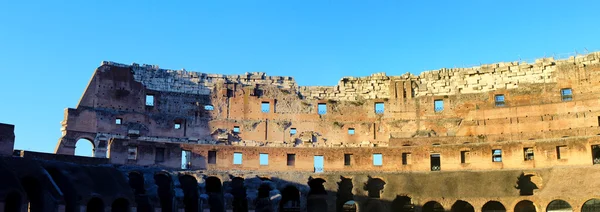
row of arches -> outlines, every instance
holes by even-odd
[[[550,202],[546,208],[546,212],[572,212],[573,210],[572,206],[566,201],[558,199]],[[534,212],[539,211],[533,202],[528,200],[523,200],[515,205],[514,212]],[[505,212],[507,210],[503,204],[497,201],[490,201],[483,205],[481,212]],[[474,212],[475,208],[469,203],[462,200],[457,200],[452,206],[450,210],[452,212]],[[600,211],[600,199],[590,199],[583,204],[581,208],[581,212],[596,212]],[[442,212],[446,211],[442,205],[435,201],[429,201],[422,206],[422,212]],[[392,211],[405,212],[413,212],[415,207],[407,207],[405,201],[400,208],[392,206]]]
[[[105,210],[105,205],[101,198],[95,197],[89,200],[86,206],[86,211],[89,212],[104,212]],[[114,201],[111,205],[111,212],[130,212],[130,207],[129,203],[126,199],[120,198]]]

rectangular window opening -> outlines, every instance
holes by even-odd
[[[327,113],[327,107],[325,103],[319,103],[318,106],[317,111],[318,109],[318,114],[321,115],[323,115]]]
[[[261,111],[264,113],[269,113],[270,109],[270,103],[268,102],[262,102],[261,105]]]
[[[524,153],[524,159],[525,161],[529,161],[534,160],[534,152],[532,147],[527,147],[523,149]]]
[[[295,135],[297,132],[296,128],[291,128],[290,131],[290,135]]]
[[[295,166],[295,161],[296,155],[294,154],[287,154],[287,166]]]
[[[175,123],[174,125],[174,129],[181,129],[181,123]]]
[[[192,154],[191,151],[187,150],[182,150],[181,164],[181,168],[184,169],[190,169],[191,167],[191,158]]]
[[[240,131],[240,127],[238,126],[234,126],[233,131],[235,133],[239,133]]]
[[[436,100],[434,100],[434,111],[436,112],[440,112],[444,110],[444,101],[440,99]]]
[[[384,112],[384,103],[382,102],[379,102],[375,103],[375,113],[378,114],[383,114]]]
[[[259,156],[259,162],[261,166],[265,166],[269,164],[269,155],[266,153],[260,153]]]
[[[470,151],[463,151],[459,152],[461,153],[461,163],[464,164],[465,164],[469,163],[470,155]]]
[[[562,101],[571,101],[573,96],[572,93],[572,89],[570,88],[564,88],[562,89],[561,90],[561,97]]]
[[[592,156],[594,166],[596,164],[600,164],[600,145],[592,145]]]
[[[557,146],[556,149],[557,159],[567,159],[567,153],[568,149],[567,146]]]
[[[402,153],[402,165],[407,165],[411,164],[411,153]]]
[[[373,165],[376,166],[382,166],[382,154],[380,153],[376,153],[374,154],[373,155]]]
[[[146,95],[146,100],[145,102],[146,106],[154,106],[154,95]]]
[[[128,149],[128,159],[131,160],[136,160],[137,158],[137,150],[138,150],[137,146],[129,146]]]
[[[215,151],[208,151],[208,164],[216,164],[217,160],[217,152]]]
[[[500,149],[495,149],[493,150],[492,151],[492,158],[493,162],[502,162],[502,150]]]
[[[209,111],[213,111],[214,110],[214,106],[212,105],[205,105],[204,108],[204,110]]]
[[[505,106],[505,98],[503,94],[499,94],[501,95],[495,95],[495,106],[497,107],[501,107]]]
[[[237,165],[241,165],[242,163],[242,155],[243,157],[242,153],[238,152],[235,152],[233,156],[233,164]]]
[[[156,147],[155,162],[164,162],[165,154],[165,148],[158,147],[157,149]]]
[[[324,170],[324,156],[322,155],[315,155],[314,158],[314,172],[317,173],[322,173]]]
[[[355,129],[353,128],[349,128],[348,131],[348,135],[354,135],[355,133]]]
[[[116,118],[115,121],[116,126],[117,125],[121,125],[122,123],[122,118]]]
[[[351,160],[352,154],[344,154],[344,165],[346,166],[350,166],[351,164]]]
[[[430,157],[430,165],[431,171],[440,171],[441,169],[441,159],[440,154],[431,154]]]

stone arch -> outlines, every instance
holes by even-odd
[[[353,188],[353,186],[352,179],[341,176],[340,178],[340,182],[337,182],[338,186],[337,196],[336,200],[337,204],[337,211],[340,212],[344,210],[344,207],[345,203],[351,200],[354,200],[354,196],[352,192]]]
[[[190,175],[180,175],[179,179],[184,195],[183,201],[185,209],[185,212],[197,212],[199,207],[198,208],[199,204],[198,200],[199,196],[198,189],[198,183],[196,178]]]
[[[289,185],[282,190],[282,198],[280,202],[280,210],[278,211],[285,212],[291,212],[300,211],[301,207],[300,206],[300,195],[301,197],[300,191],[295,187],[297,186]]]
[[[573,210],[571,205],[567,202],[563,200],[559,199],[555,200],[554,200],[549,203],[546,209],[547,212],[572,212]]]
[[[382,179],[378,178],[371,178],[369,175],[367,183],[365,184],[364,188],[368,193],[368,197],[371,198],[380,198],[382,191],[383,193],[384,186],[386,183]]]
[[[234,177],[231,181],[231,193],[233,197],[232,204],[233,211],[245,212],[248,211],[247,191],[244,183],[244,179],[240,177]]]
[[[112,203],[111,207],[111,211],[114,212],[129,212],[130,210],[130,205],[128,200],[124,198],[118,198]]]
[[[483,205],[482,210],[482,212],[504,212],[506,211],[506,207],[505,209],[504,205],[497,201],[488,201],[487,203]]]
[[[353,200],[349,200],[344,203],[342,207],[342,212],[356,212],[358,211],[358,207],[355,201]]]
[[[78,199],[79,198],[76,190],[73,188],[71,180],[63,175],[60,170],[56,167],[49,166],[44,168],[47,173],[49,174],[52,179],[62,191],[65,203],[65,211],[77,211],[80,206]]]
[[[473,212],[475,211],[473,206],[469,203],[465,201],[461,200],[457,200],[452,206],[451,208],[451,212]]]
[[[425,212],[443,212],[445,211],[443,207],[439,202],[433,201],[429,201],[423,205],[422,211]]]
[[[225,210],[223,193],[222,192],[222,183],[221,181],[218,177],[212,176],[205,178],[205,190],[208,196],[209,196],[208,200],[208,204],[210,208],[210,211],[223,211]]]
[[[270,183],[270,181],[262,181],[258,189],[258,193],[257,198],[255,202],[255,211],[273,211],[272,206],[273,208],[272,203],[270,197],[270,193],[272,189]]]
[[[87,203],[86,208],[86,212],[104,212],[104,207],[105,209],[104,202],[98,197],[92,197]]]
[[[595,212],[600,211],[600,199],[594,199],[596,198],[586,201],[582,206],[581,212]]]
[[[307,198],[307,212],[328,212],[327,193],[323,184],[327,181],[321,178],[314,178],[310,177],[308,183],[309,187],[309,192]]]
[[[526,200],[522,200],[516,204],[514,208],[514,212],[535,212],[537,211],[536,207],[532,201]]]
[[[162,172],[161,172],[154,175],[155,184],[158,186],[158,195],[160,202],[161,211],[166,212],[172,212],[173,210],[173,192],[172,181],[171,177],[168,173]]]
[[[27,202],[29,202],[30,212],[40,212],[44,211],[44,203],[42,195],[43,191],[40,183],[38,179],[35,178],[30,176],[26,176],[21,179],[21,185],[24,189],[26,193],[27,197]]]
[[[75,140],[75,146],[74,155],[78,156],[93,157],[95,156],[95,145],[94,140],[84,136],[82,136]]]
[[[137,205],[137,211],[144,212],[146,212],[153,211],[148,198],[146,195],[145,184],[144,176],[139,172],[135,171],[133,171],[128,173],[128,182],[135,196],[135,200]]]
[[[4,201],[5,205],[4,206],[4,210],[2,211],[9,212],[20,212],[23,204],[22,203],[22,197],[20,193],[16,191],[11,191],[13,192],[8,193]]]
[[[412,200],[411,198],[407,196],[403,196],[397,195],[395,199],[393,201],[391,205],[391,212],[413,212],[414,210],[414,205],[412,204]]]

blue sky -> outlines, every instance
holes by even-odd
[[[60,136],[60,126],[65,108],[76,106],[94,70],[103,59],[124,63],[157,64],[164,68],[191,70],[212,73],[236,74],[261,70],[270,75],[294,76],[300,85],[335,85],[342,76],[365,76],[377,72],[385,72],[389,75],[399,75],[409,72],[416,74],[426,70],[522,59],[534,59],[548,55],[589,50],[600,50],[599,1],[493,1],[489,0],[467,1],[399,1],[385,0],[363,1],[170,1],[0,1],[0,122],[16,125],[17,149],[52,152]]]

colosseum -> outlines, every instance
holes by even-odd
[[[76,108],[66,108],[59,139],[54,154],[14,150],[14,125],[0,124],[0,208],[7,212],[26,211],[134,211],[289,212],[293,211],[312,212],[330,211],[345,212],[430,212],[571,211],[600,212],[600,135],[600,52],[560,59],[542,58],[533,62],[503,62],[467,68],[440,69],[415,75],[387,76],[384,72],[365,77],[344,77],[334,86],[298,86],[292,77],[267,75],[261,72],[232,75],[211,74],[179,70],[162,69],[155,65],[125,64],[104,61],[95,71]],[[74,156],[76,142],[92,142],[93,157]]]

